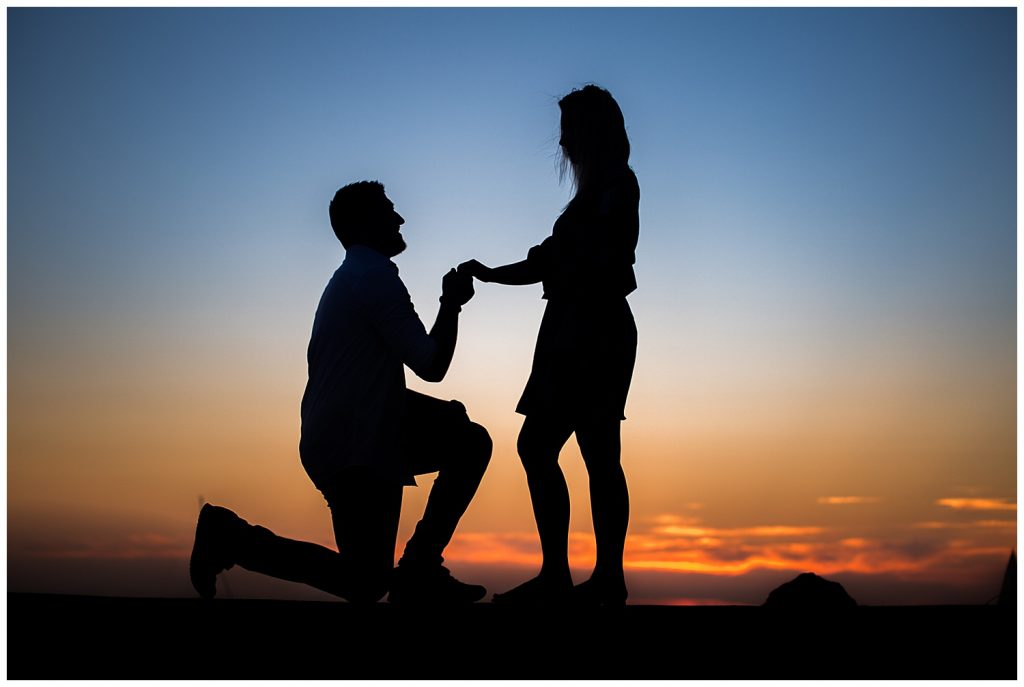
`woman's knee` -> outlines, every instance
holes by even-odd
[[[577,428],[576,436],[585,463],[589,470],[613,471],[620,469],[621,449],[620,427],[618,421],[612,422],[595,422],[586,424]]]
[[[560,447],[553,446],[550,442],[541,441],[537,435],[524,431],[519,434],[517,442],[517,450],[521,461],[527,471],[547,468],[553,465],[557,464]]]

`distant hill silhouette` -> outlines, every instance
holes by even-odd
[[[772,591],[762,606],[770,608],[792,608],[826,610],[857,607],[857,603],[846,591],[840,583],[824,579],[813,573],[808,572],[802,574]]]

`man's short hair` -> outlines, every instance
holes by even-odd
[[[379,211],[381,198],[385,195],[384,185],[377,181],[360,181],[345,186],[337,191],[329,206],[329,215],[332,228],[339,241],[347,248],[356,231],[362,227],[373,212]]]

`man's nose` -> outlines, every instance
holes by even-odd
[[[395,214],[397,221],[399,225],[400,226],[405,224],[405,220],[404,219],[401,215],[396,212]]]

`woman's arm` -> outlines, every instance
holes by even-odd
[[[542,276],[531,261],[526,260],[494,268],[487,267],[475,259],[460,264],[458,268],[458,272],[466,272],[483,282],[507,285],[525,285],[537,283],[542,280]]]

